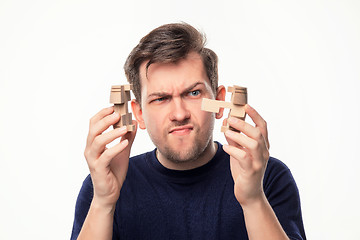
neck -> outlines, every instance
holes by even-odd
[[[217,150],[218,146],[216,143],[211,140],[208,145],[200,156],[196,159],[190,160],[192,161],[181,162],[177,162],[171,161],[169,160],[160,153],[158,149],[157,148],[156,154],[157,158],[161,164],[165,167],[169,169],[176,170],[189,170],[197,168],[202,166],[209,162],[214,156]]]

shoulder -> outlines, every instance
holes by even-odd
[[[298,196],[298,189],[295,181],[290,170],[286,165],[286,164],[279,160],[273,157],[270,157],[267,166],[264,177],[264,182],[263,180],[265,194],[269,197],[273,197],[281,195],[287,195],[288,197],[291,195]]]
[[[264,178],[264,191],[267,198],[269,202],[277,216],[286,233],[290,236],[292,236],[297,239],[306,239],[302,220],[301,207],[299,192],[298,188],[289,168],[281,161],[270,156]]]
[[[290,171],[290,170],[286,164],[280,160],[274,157],[269,157],[268,164],[267,162],[267,167],[266,171],[270,174],[271,173],[282,171]]]
[[[287,165],[280,160],[276,158],[272,157],[270,157],[267,164],[267,168],[266,169],[264,178],[271,178],[278,177],[285,174],[286,175],[291,175],[290,169],[287,166]]]
[[[271,195],[270,192],[287,191],[289,192],[298,194],[298,190],[294,179],[290,170],[286,165],[286,164],[281,161],[280,160],[270,156],[267,166],[264,177],[264,189],[267,194]]]
[[[89,173],[89,175],[84,180],[78,196],[77,199],[75,209],[75,213],[73,227],[71,237],[71,239],[76,239],[79,233],[84,222],[91,204],[93,196],[93,187],[91,178]]]
[[[92,180],[90,174],[84,179],[83,183],[78,196],[78,202],[86,202],[86,206],[87,205],[91,206],[90,205],[91,202],[93,197],[93,187]]]

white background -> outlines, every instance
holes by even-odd
[[[122,67],[128,54],[141,38],[155,27],[166,23],[184,21],[207,33],[209,47],[216,51],[220,60],[219,66],[220,82],[226,86],[236,84],[248,87],[250,104],[268,121],[271,146],[270,152],[289,166],[297,182],[301,195],[304,223],[308,239],[359,239],[360,233],[359,187],[360,181],[359,172],[360,99],[359,95],[360,65],[360,0],[337,0],[219,1],[158,1],[48,1],[42,0],[20,1],[0,0],[0,206],[0,239],[69,239],[71,231],[76,197],[88,170],[83,154],[89,118],[108,105],[110,86],[126,83]],[[145,131],[139,131],[133,147],[132,155],[151,150],[153,146]],[[219,120],[216,124],[215,138],[224,142]]]

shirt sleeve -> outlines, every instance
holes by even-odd
[[[299,240],[305,240],[306,238],[302,218],[300,199],[298,188],[292,175],[288,167],[280,161],[274,158],[270,158],[264,178],[264,188],[265,194],[277,217],[284,230],[290,239]]]
[[[90,207],[92,201],[93,195],[93,187],[90,175],[88,175],[86,179],[84,181],[80,191],[76,202],[75,211],[74,221],[72,230],[71,239],[72,240],[76,240],[79,234],[86,217]]]

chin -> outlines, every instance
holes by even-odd
[[[203,139],[194,139],[191,141],[182,141],[182,144],[177,144],[170,146],[170,144],[165,144],[158,148],[161,153],[165,157],[170,161],[174,162],[175,163],[182,163],[196,161],[205,151],[209,145],[209,141],[210,142],[212,138],[209,138],[208,141],[207,141]]]

